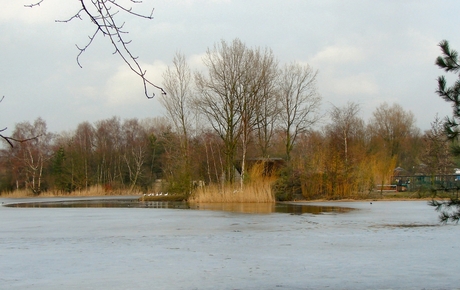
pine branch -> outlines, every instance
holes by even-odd
[[[456,72],[460,69],[460,67],[458,59],[458,52],[450,49],[449,44],[447,40],[442,40],[439,44],[443,54],[443,56],[439,56],[436,60],[436,65],[443,69],[447,72],[451,71]]]
[[[448,201],[439,201],[433,200],[429,202],[428,201],[428,205],[435,207],[436,211],[440,212],[439,219],[439,221],[443,224],[445,224],[450,221],[458,224],[460,220],[460,200],[458,199],[452,199]]]
[[[460,129],[457,120],[460,120],[460,79],[455,82],[452,86],[448,87],[446,79],[443,75],[437,78],[437,88],[436,93],[447,102],[451,103],[453,115],[452,118],[446,117],[444,124],[444,131],[448,139],[452,142],[457,142],[460,135]],[[439,43],[442,53],[442,55],[437,57],[436,61],[436,65],[447,72],[451,71],[456,72],[460,70],[458,52],[450,48],[448,41],[444,40]],[[460,147],[458,144],[454,143],[451,149],[453,154],[456,156],[460,156]]]

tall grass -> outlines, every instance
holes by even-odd
[[[33,194],[32,193],[30,190],[22,189],[18,189],[20,190],[16,190],[7,192],[2,192],[0,193],[0,197],[9,198],[18,198],[29,197]]]
[[[89,187],[86,191],[85,189],[81,190],[77,190],[70,193],[61,191],[45,191],[35,196],[30,190],[24,189],[15,190],[10,192],[1,192],[0,196],[6,198],[15,198],[38,197],[51,197],[74,196],[102,196],[106,195],[108,196],[113,195],[117,195],[130,194],[140,194],[140,192],[136,192],[125,190],[109,190],[105,187],[101,185],[96,185]]]
[[[190,198],[189,201],[193,203],[273,203],[275,200],[271,191],[271,184],[259,182],[257,183],[246,184],[241,190],[240,186],[228,185],[223,186],[214,184],[200,188],[198,188]]]
[[[239,183],[222,185],[220,184],[213,184],[198,188],[189,199],[190,202],[195,203],[275,203],[275,198],[272,189],[272,183],[277,179],[274,177],[266,174],[264,164],[256,164],[251,169],[246,177],[243,187],[241,187]]]

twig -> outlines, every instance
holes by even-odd
[[[40,0],[40,1],[35,3],[23,5],[25,6],[23,7],[32,8],[36,6],[40,6],[40,4],[45,0]]]
[[[167,95],[164,89],[150,81],[146,76],[146,70],[142,69],[137,56],[134,56],[128,46],[132,41],[124,39],[128,31],[124,31],[124,22],[120,24],[115,18],[120,12],[140,18],[152,20],[153,18],[154,9],[147,15],[134,12],[132,7],[128,7],[124,4],[119,4],[119,0],[79,0],[81,7],[74,15],[64,20],[56,20],[56,22],[67,23],[77,18],[81,20],[83,15],[87,15],[96,28],[92,35],[88,36],[89,38],[88,42],[83,46],[75,45],[79,51],[76,58],[77,65],[82,68],[80,60],[81,56],[93,42],[100,32],[103,36],[108,36],[114,49],[114,54],[117,54],[134,73],[142,79],[145,96],[150,99],[154,97],[155,93],[149,94],[148,87],[151,86],[159,90],[163,95]],[[41,1],[24,6],[32,8],[39,5],[45,0],[39,0]],[[129,0],[134,4],[142,4],[141,0]]]

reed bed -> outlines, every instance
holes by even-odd
[[[246,177],[245,182],[242,187],[240,183],[228,184],[224,185],[218,184],[213,184],[206,186],[197,188],[197,190],[193,193],[189,199],[190,202],[195,203],[275,203],[275,197],[272,191],[272,185],[276,178],[276,177],[265,174],[265,168],[263,163],[253,166]]]
[[[242,189],[239,185],[229,185],[223,186],[215,184],[199,188],[198,188],[190,198],[189,201],[193,203],[271,203],[276,202],[271,190],[271,183],[265,182],[256,182],[258,183],[245,184]]]
[[[87,189],[79,190],[74,191],[70,193],[61,191],[44,191],[39,194],[35,195],[31,190],[23,189],[16,190],[9,192],[1,192],[0,196],[4,198],[16,198],[39,197],[55,197],[70,196],[74,197],[85,196],[103,196],[124,195],[128,194],[128,190],[108,190],[104,186],[98,185],[94,185]],[[139,192],[129,192],[130,195],[142,194]]]

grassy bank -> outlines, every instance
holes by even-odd
[[[85,196],[104,196],[127,195],[133,195],[142,194],[139,192],[128,192],[125,190],[108,190],[102,186],[98,185],[99,186],[92,186],[85,190],[77,190],[70,193],[66,192],[58,191],[44,191],[39,194],[35,194],[30,190],[22,189],[9,192],[1,192],[0,197],[7,198],[17,198],[40,197],[57,197],[70,196],[74,197]]]
[[[130,192],[127,190],[108,190],[102,186],[93,186],[85,190],[75,191],[70,193],[59,191],[47,191],[43,192],[38,195],[34,195],[30,190],[17,190],[10,192],[1,192],[0,197],[5,198],[55,197],[115,196],[118,195],[140,195],[139,201],[182,201],[187,200],[192,203],[275,203],[275,197],[272,188],[274,179],[266,178],[258,178],[247,182],[241,190],[240,184],[226,185],[213,184],[197,188],[191,195],[179,194],[170,194],[167,196],[148,196],[139,191]],[[341,199],[333,199],[319,196],[314,199],[298,198],[297,201],[348,201],[371,200],[422,200],[458,198],[458,193],[453,191],[439,191],[435,192],[431,191],[403,192],[385,191],[373,191],[365,194],[361,193],[353,194]]]

